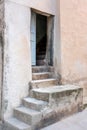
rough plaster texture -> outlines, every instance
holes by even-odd
[[[30,17],[29,19],[30,13],[30,9],[24,6],[16,5],[18,4],[7,2],[6,0],[5,7],[5,20],[6,24],[5,33],[5,39],[4,56],[4,118],[11,114],[13,108],[19,105],[22,98],[28,95],[28,84],[31,79],[31,67],[30,60],[31,62],[30,49],[30,42],[29,44],[30,38],[29,32],[30,30]]]
[[[22,98],[27,96],[28,94],[28,84],[31,79],[31,56],[30,35],[30,15],[31,17],[30,8],[38,9],[37,10],[51,14],[55,16],[54,19],[54,64],[56,75],[61,74],[62,78],[62,83],[67,84],[65,83],[77,84],[85,88],[84,91],[84,97],[86,97],[87,95],[87,72],[86,74],[87,68],[87,49],[86,51],[87,44],[87,40],[86,36],[87,32],[87,24],[86,17],[87,11],[86,6],[87,8],[87,3],[86,1],[76,0],[65,0],[67,1],[60,0],[60,4],[58,0],[46,0],[14,0],[5,0],[5,24],[6,22],[5,31],[5,36],[4,57],[4,98],[4,117],[6,118],[10,116],[11,116],[13,108],[19,105],[21,101]],[[61,45],[60,42],[60,33],[58,32],[61,32]],[[60,15],[60,20],[59,18]]]
[[[30,23],[31,13],[30,8],[38,9],[40,11],[45,12],[50,14],[55,15],[55,22],[54,33],[56,34],[57,19],[56,14],[57,14],[56,7],[56,0],[52,2],[49,1],[51,0],[41,0],[43,1],[36,0],[38,1],[32,0],[18,0],[20,1],[14,0],[6,0],[5,3],[5,24],[6,22],[5,31],[5,37],[4,56],[4,92],[3,90],[4,94],[4,119],[5,119],[11,116],[14,108],[20,105],[21,101],[22,98],[27,96],[29,87],[28,85],[30,80],[31,80],[31,54],[30,35]],[[56,39],[56,37],[58,36],[54,36],[54,43]]]
[[[19,1],[15,0],[8,0],[11,1],[15,3],[21,4],[21,5],[25,6],[39,10],[43,12],[49,13],[50,14],[54,14],[55,16],[56,11],[56,7],[55,9],[56,5],[56,0],[51,0],[51,3],[50,0],[40,0],[42,1],[38,0],[31,0],[33,1],[29,0],[17,0]]]
[[[61,32],[61,69],[62,81],[65,85],[68,81],[68,83],[74,83],[79,85],[83,87],[84,89],[84,97],[87,96],[87,1],[77,0],[69,0],[63,1],[65,0],[60,0],[60,18],[61,24],[60,22]]]
[[[2,50],[3,46],[3,40],[4,36],[3,38],[4,24],[4,1],[2,0],[0,2],[0,120],[2,118],[1,115],[2,101],[2,78],[3,80],[2,74],[3,76],[2,71],[3,58],[2,54],[3,48]]]

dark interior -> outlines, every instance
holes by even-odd
[[[39,14],[37,14],[36,17],[36,64],[39,65],[44,65],[45,64],[44,61],[46,54],[47,40],[47,17]]]

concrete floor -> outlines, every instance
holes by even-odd
[[[84,110],[84,111],[74,115],[61,121],[47,127],[40,130],[87,130],[87,109]]]

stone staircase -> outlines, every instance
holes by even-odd
[[[58,85],[58,81],[59,83],[58,79],[54,78],[53,74],[54,72],[54,71],[53,67],[49,66],[51,67],[41,66],[39,67],[33,67],[32,77],[33,79],[30,83],[30,89],[37,88],[45,87],[43,88],[48,87],[53,87],[54,85]]]
[[[37,57],[36,64],[39,66],[43,65],[42,66],[46,64],[45,61],[45,54],[46,56],[45,52],[42,52],[38,54]]]
[[[82,88],[73,85],[69,85],[59,86],[58,83],[59,81],[53,77],[54,70],[53,67],[39,66],[39,67],[37,66],[32,68],[32,81],[30,82],[29,89],[30,89],[29,93],[29,97],[24,98],[22,101],[22,105],[17,108],[14,109],[14,113],[12,118],[5,120],[5,123],[4,130],[40,130],[40,129],[49,125],[56,122],[65,117],[73,114],[82,110],[83,106],[83,93]]]

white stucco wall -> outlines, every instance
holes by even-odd
[[[5,44],[4,53],[5,51],[4,58],[4,98],[4,118],[5,118],[11,115],[12,109],[20,104],[22,98],[28,95],[28,84],[31,79],[31,66],[30,61],[31,63],[30,42],[30,34],[29,36],[30,30],[30,9],[27,7],[18,5],[7,1],[5,4],[5,20],[6,24],[5,35]]]
[[[36,9],[50,14],[54,14],[55,16],[56,12],[56,0],[50,0],[52,1],[48,0],[9,0],[9,1],[19,4],[24,5],[22,6],[27,6],[27,7]]]
[[[57,26],[58,26],[57,20],[58,21],[57,13],[58,11],[57,12],[56,0],[18,0],[20,1],[14,0],[6,0],[5,3],[5,21],[6,25],[5,32],[5,38],[4,57],[4,118],[7,118],[11,116],[14,108],[20,105],[21,101],[22,98],[28,96],[28,91],[29,87],[28,84],[31,79],[31,56],[30,37],[30,27],[31,11],[30,9],[31,7],[40,11],[45,12],[50,14],[55,15],[55,21],[54,34],[56,34],[58,31],[56,27]],[[56,48],[58,46],[58,39],[59,37],[57,35],[54,35],[54,43],[56,43],[57,43],[57,45],[55,44]],[[55,52],[54,55],[55,56],[56,56]]]

